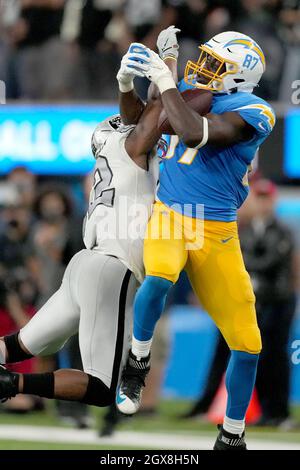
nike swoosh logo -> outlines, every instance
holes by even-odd
[[[226,239],[222,239],[221,242],[224,244],[228,242],[229,241],[235,237],[232,236]]]
[[[126,396],[122,395],[118,392],[116,399],[117,404],[121,404],[122,403],[126,400]]]

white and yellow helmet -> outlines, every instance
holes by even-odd
[[[230,93],[234,91],[239,91],[250,92],[257,86],[260,79],[265,70],[266,64],[264,53],[258,44],[248,36],[238,32],[228,31],[217,35],[204,44],[199,47],[201,51],[200,56],[197,62],[188,61],[185,70],[185,82],[198,88],[207,89],[213,92],[221,92]]]

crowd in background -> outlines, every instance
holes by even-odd
[[[196,59],[198,55],[197,46],[215,34],[227,30],[236,30],[252,36],[264,49],[268,65],[258,92],[264,99],[290,101],[292,81],[300,78],[300,0],[110,0],[0,0],[0,78],[7,83],[7,97],[11,99],[56,100],[115,100],[117,91],[115,77],[119,66],[120,58],[132,41],[142,42],[151,48],[155,48],[157,35],[161,29],[174,24],[181,29],[179,70],[181,75],[188,58]]]
[[[91,180],[89,174],[85,179],[81,192],[77,197],[81,204],[74,205],[76,200],[69,185],[65,186],[50,182],[40,183],[33,174],[22,167],[16,167],[0,184],[0,241],[1,245],[0,256],[0,336],[11,334],[24,326],[32,315],[40,308],[59,287],[66,266],[73,255],[83,247],[81,232],[83,213],[86,203],[85,196],[89,190]],[[22,372],[36,371],[50,368],[45,360],[32,360],[15,365],[13,369]],[[8,404],[10,408],[20,410],[35,408],[37,401],[19,396]],[[75,362],[79,360],[75,357],[67,360]],[[54,367],[53,362],[50,367]]]

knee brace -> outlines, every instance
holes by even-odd
[[[111,405],[114,401],[115,397],[115,393],[111,390],[98,378],[87,373],[89,379],[86,393],[81,402],[90,405],[98,406],[99,407],[103,407]]]

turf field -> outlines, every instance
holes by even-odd
[[[93,430],[78,431],[62,423],[55,415],[51,406],[47,411],[22,415],[13,415],[2,412],[0,416],[0,450],[31,449],[35,450],[48,449],[82,450],[142,449],[164,449],[209,448],[214,441],[216,434],[216,426],[195,420],[184,420],[177,417],[189,408],[188,402],[166,401],[161,404],[159,412],[155,417],[147,418],[143,417],[125,418],[118,426],[116,435],[110,438],[100,439],[97,432],[101,425],[103,411],[93,407],[92,412],[95,422]],[[299,428],[292,431],[284,431],[271,428],[262,428],[248,427],[247,432],[248,441],[253,443],[254,448],[267,446],[272,446],[299,445],[300,450],[300,407],[294,407],[293,415],[299,423]]]

